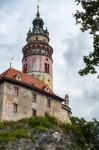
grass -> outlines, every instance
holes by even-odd
[[[36,126],[33,130],[33,131],[46,132],[48,131],[48,128],[41,126]]]
[[[4,123],[2,122],[0,122],[0,129],[4,128]]]
[[[57,124],[57,121],[56,118],[52,117],[51,116],[45,115],[45,117],[34,117],[30,119],[29,124],[32,128],[36,128],[37,127],[38,129],[40,129],[40,127],[43,127],[42,129],[46,128],[46,129],[51,129],[51,128],[54,128],[55,125]],[[39,127],[39,128],[38,127]]]
[[[28,137],[28,133],[26,129],[17,129],[14,131],[5,132],[3,133],[4,132],[0,133],[0,142],[7,142],[16,140],[18,138],[27,138]]]

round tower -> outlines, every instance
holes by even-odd
[[[53,71],[52,66],[53,62],[52,58],[53,50],[51,46],[49,44],[50,39],[49,37],[49,33],[47,29],[48,28],[44,29],[44,23],[42,19],[40,18],[39,7],[38,5],[37,7],[37,12],[36,17],[33,21],[33,28],[31,32],[31,29],[30,29],[27,35],[27,40],[26,38],[27,43],[23,48],[23,55],[22,66],[22,70],[23,72],[34,76],[39,79],[44,81],[46,85],[48,85],[50,89],[53,89]]]

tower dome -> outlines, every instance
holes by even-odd
[[[38,5],[37,7],[37,12],[36,17],[33,21],[32,23],[33,25],[33,33],[39,33],[37,34],[41,33],[44,33],[44,29],[43,28],[44,22],[42,18],[40,18],[39,7]]]
[[[44,23],[42,18],[40,18],[39,7],[38,5],[37,7],[37,11],[36,18],[34,19],[32,23],[33,23],[34,28],[37,26],[41,28],[43,28]]]

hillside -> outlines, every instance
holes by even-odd
[[[98,150],[99,148],[99,136],[98,138],[99,132],[99,122],[95,120],[91,122],[86,122],[83,118],[81,119],[75,117],[71,118],[71,120],[72,124],[64,124],[57,121],[56,118],[46,115],[44,116],[46,117],[36,117],[28,119],[24,119],[16,122],[8,122],[0,123],[0,150],[90,150],[88,149],[94,150]],[[94,123],[94,127],[93,125]]]

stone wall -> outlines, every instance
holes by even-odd
[[[28,42],[38,41],[36,40],[41,41],[48,43],[49,41],[49,39],[44,35],[33,35],[28,39]]]
[[[30,74],[43,81],[51,88],[49,89],[53,89],[53,74],[52,63],[53,63],[52,59],[51,59],[48,57],[40,55],[36,56],[37,55],[33,55],[31,56],[27,56],[27,58],[23,60],[23,69],[25,64],[26,65],[27,63],[27,74]],[[45,63],[48,64],[49,64],[49,73],[46,73],[45,70]]]
[[[4,88],[4,84],[1,84],[0,87],[0,118],[2,118],[2,114],[3,102],[3,94]]]
[[[62,105],[61,105],[60,101],[57,100],[52,98],[52,97],[47,96],[29,89],[22,86],[12,84],[5,82],[4,85],[4,92],[3,105],[2,120],[13,120],[15,121],[24,118],[28,118],[32,116],[33,115],[33,111],[36,110],[36,115],[39,116],[43,116],[46,114],[44,113],[49,113],[50,115],[55,116],[58,120],[63,121],[69,122],[70,120],[69,115],[68,117],[68,112],[66,110],[62,109]],[[33,97],[34,93],[36,97],[36,99],[34,102]]]
[[[3,105],[3,109],[2,120],[13,120],[15,121],[23,118],[30,117],[32,113],[32,93],[29,89],[28,91],[27,89],[17,85],[11,84],[10,84],[6,82],[4,85],[4,94]],[[14,109],[14,105],[12,104],[16,104],[17,106],[17,111],[15,114]],[[17,96],[16,89],[18,89],[18,94]]]

